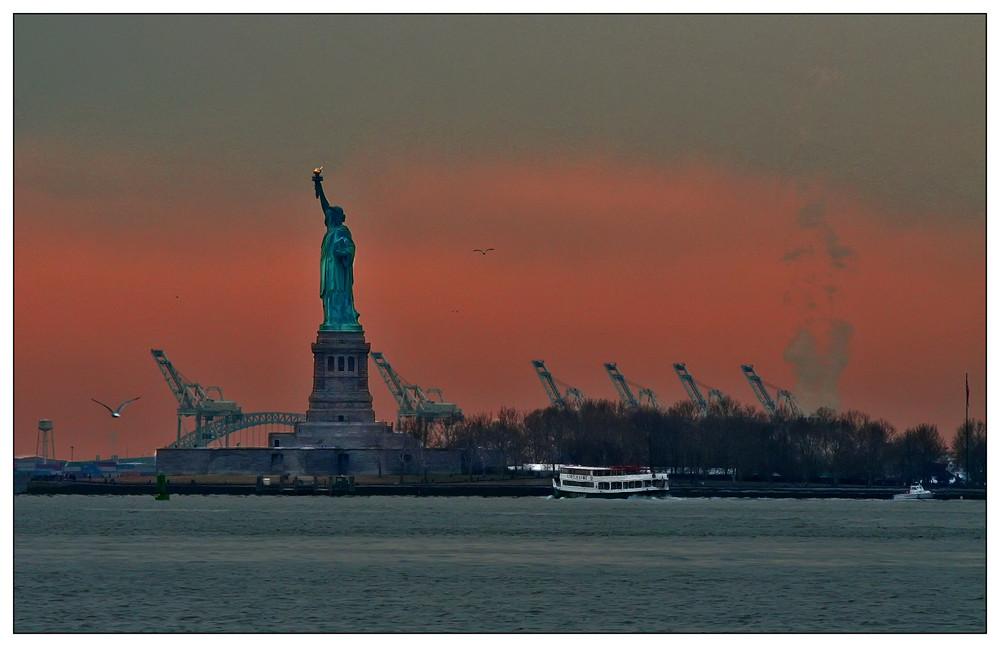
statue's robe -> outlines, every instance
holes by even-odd
[[[358,319],[359,315],[354,306],[353,289],[353,265],[356,248],[349,230],[344,224],[328,227],[321,246],[320,294],[324,309],[324,320],[323,329],[334,330],[357,330],[361,328]]]

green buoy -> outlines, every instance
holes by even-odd
[[[154,500],[169,500],[169,495],[167,492],[167,480],[164,474],[161,473],[157,475],[157,492]]]

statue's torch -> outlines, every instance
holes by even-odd
[[[316,193],[316,198],[319,199],[321,195],[321,188],[320,184],[323,180],[322,174],[323,166],[314,169],[312,179],[314,182]]]

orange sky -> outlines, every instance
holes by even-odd
[[[615,361],[628,380],[653,389],[666,405],[685,397],[671,364],[684,361],[695,378],[747,403],[755,401],[738,365],[751,362],[765,381],[794,390],[799,386],[794,365],[782,359],[785,349],[809,315],[820,335],[831,317],[852,326],[846,366],[835,381],[837,402],[807,402],[860,409],[903,428],[923,422],[936,423],[948,438],[964,417],[964,374],[968,371],[973,390],[971,416],[985,418],[985,243],[980,226],[896,226],[867,203],[839,190],[774,175],[754,175],[701,160],[646,167],[599,159],[467,163],[400,157],[373,170],[348,165],[325,183],[332,200],[343,205],[359,249],[356,265],[356,299],[369,342],[409,381],[439,389],[467,413],[543,407],[548,401],[529,361],[543,358],[556,378],[596,398],[617,398],[602,363]],[[305,411],[311,382],[310,348],[322,313],[317,288],[322,216],[311,191],[307,164],[300,183],[259,202],[229,203],[207,186],[185,198],[191,215],[179,218],[176,205],[144,205],[145,220],[159,227],[128,223],[59,226],[68,215],[118,208],[102,195],[64,205],[25,189],[15,196],[15,453],[34,452],[37,419],[52,418],[59,455],[129,454],[144,454],[174,439],[175,403],[148,350],[162,348],[187,378],[221,388],[246,411]],[[372,365],[372,389],[378,418],[394,421],[395,405]],[[823,228],[801,226],[800,210],[818,196],[824,201]],[[837,268],[822,251],[830,232],[853,253]],[[143,396],[114,422],[89,398],[117,402]],[[811,246],[813,255],[783,261],[790,250]],[[197,210],[213,211],[213,222],[199,222]],[[832,299],[810,279],[836,288]],[[496,248],[487,257],[471,251],[484,245]],[[338,200],[348,185],[354,201]]]
[[[317,279],[323,220],[309,177],[322,164],[329,199],[344,208],[358,247],[355,294],[367,338],[409,382],[440,390],[468,414],[549,404],[530,361],[542,358],[557,379],[596,399],[618,397],[602,364],[613,361],[628,380],[651,389],[665,405],[686,397],[671,364],[684,361],[695,379],[744,402],[755,403],[739,365],[751,362],[766,382],[795,392],[803,405],[859,409],[904,428],[933,422],[947,439],[964,420],[964,374],[969,373],[971,416],[986,419],[986,48],[984,15],[14,15],[13,295],[14,455],[35,453],[38,419],[52,419],[57,456],[147,455],[176,437],[176,403],[149,352],[161,348],[188,379],[220,388],[245,411],[306,411],[311,384],[312,344],[322,315]],[[389,391],[371,370],[376,416],[390,422],[397,418]],[[114,404],[141,396],[114,422],[91,398]]]

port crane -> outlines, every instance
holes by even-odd
[[[721,391],[717,389],[708,389],[709,401],[704,397],[698,387],[700,383],[695,380],[687,370],[685,363],[676,363],[672,365],[689,397],[702,416],[707,415],[710,400],[720,400],[724,397]]]
[[[658,400],[655,394],[652,390],[636,385],[639,389],[638,396],[634,395],[630,387],[629,381],[625,379],[615,363],[605,363],[604,366],[610,377],[623,402],[629,407],[634,409],[639,408],[644,406],[656,409],[660,408]]]
[[[254,427],[273,428],[293,428],[296,424],[305,420],[305,415],[300,413],[270,412],[243,413],[238,403],[224,398],[220,386],[204,387],[184,377],[166,356],[163,350],[151,349],[152,356],[178,402],[177,417],[177,439],[167,448],[184,448],[205,447],[217,441],[229,447],[231,434]],[[195,429],[187,433],[182,420],[187,417],[195,417]],[[248,440],[254,442],[256,438],[243,436],[245,447]]]
[[[769,385],[776,389],[776,395],[773,399],[766,389],[763,381],[756,372],[753,365],[740,365],[752,389],[766,412],[773,416],[778,416],[780,412],[782,403],[794,416],[802,416],[803,413],[791,391],[780,389],[772,385]]]
[[[152,356],[178,402],[177,417],[177,440],[174,446],[182,446],[183,417],[195,417],[195,435],[201,430],[205,423],[213,421],[217,417],[230,418],[243,414],[237,402],[224,399],[221,389],[216,386],[204,387],[185,378],[166,356],[163,350],[151,349]],[[191,438],[191,446],[197,443],[197,434]],[[209,392],[216,392],[218,397],[210,397]]]
[[[532,364],[543,385],[544,388],[553,406],[566,408],[579,409],[585,399],[581,391],[575,388],[566,386],[565,394],[561,393],[552,374],[548,371],[543,360],[532,360]]]
[[[442,391],[437,388],[430,388],[425,391],[415,384],[410,383],[401,377],[386,359],[383,353],[373,351],[370,355],[397,404],[397,428],[401,427],[403,418],[414,419],[421,422],[430,422],[449,419],[461,419],[465,416],[457,405],[444,401]]]

